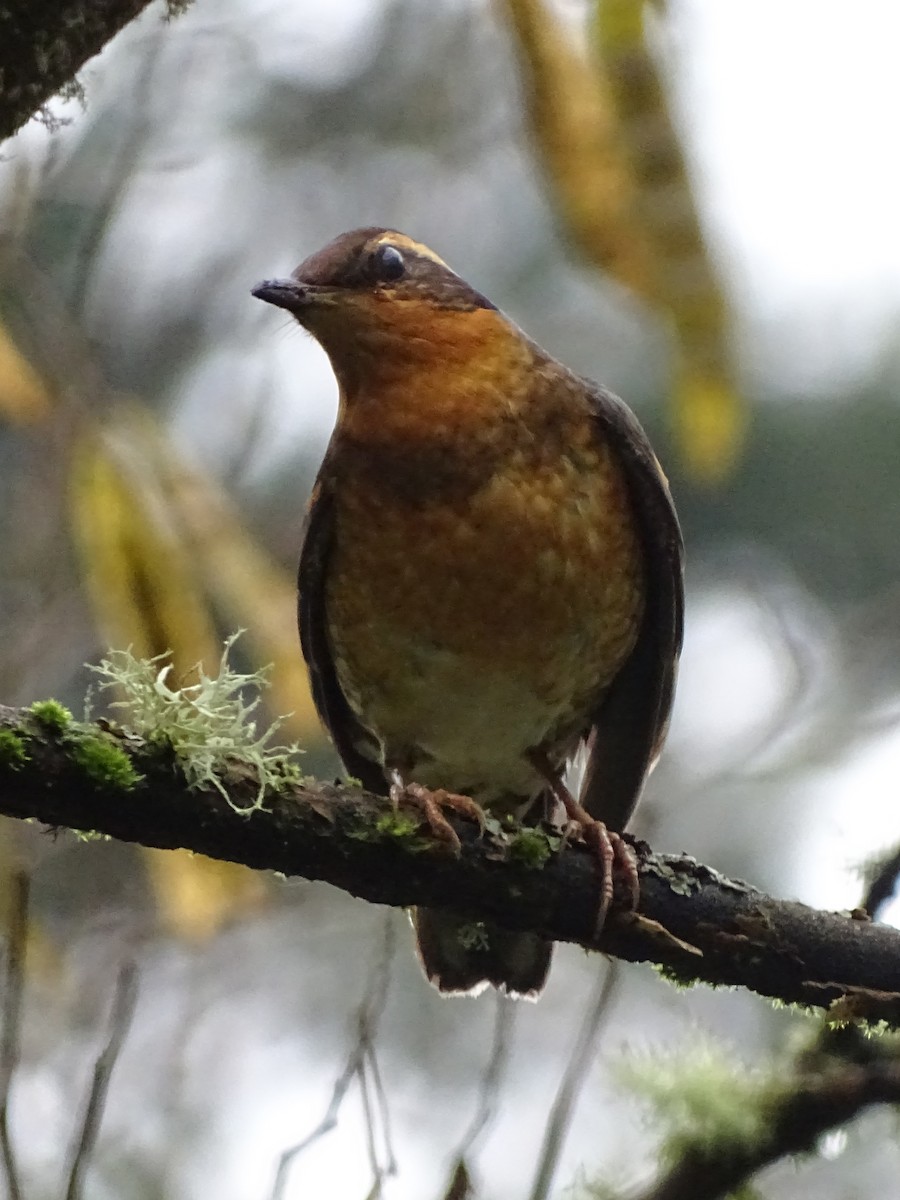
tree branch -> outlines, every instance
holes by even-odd
[[[147,6],[150,0],[7,0],[0,8],[0,140],[9,137],[67,84],[71,82],[86,62]]]
[[[823,1025],[814,1041],[801,1050],[787,1069],[782,1063],[772,1087],[757,1098],[759,1126],[755,1133],[737,1132],[725,1122],[714,1137],[707,1127],[690,1140],[683,1140],[676,1159],[647,1190],[631,1200],[714,1200],[734,1194],[759,1170],[787,1156],[812,1151],[824,1133],[857,1117],[865,1108],[881,1103],[900,1103],[900,1046],[895,1038],[869,1038],[858,1027]],[[900,868],[900,850],[894,850],[872,869],[862,906],[872,916],[892,896]]]
[[[354,786],[305,781],[267,790],[263,805],[251,812],[260,788],[253,768],[237,761],[223,764],[220,790],[189,788],[172,752],[106,723],[86,727],[47,719],[49,703],[26,710],[0,709],[0,813],[167,849],[184,847],[211,857],[330,883],[368,901],[388,905],[451,908],[476,920],[492,920],[512,930],[529,930],[628,960],[653,962],[684,983],[743,986],[766,996],[832,1010],[838,1018],[880,1020],[900,1028],[900,931],[870,922],[861,910],[849,916],[817,911],[798,903],[773,899],[740,881],[730,880],[686,856],[659,855],[637,842],[641,887],[639,914],[628,914],[625,893],[618,891],[612,917],[599,937],[594,934],[598,892],[595,858],[582,844],[572,844],[556,852],[556,838],[541,830],[479,832],[475,824],[454,820],[463,848],[454,858],[419,825],[418,817]]]
[[[874,1058],[866,1063],[834,1063],[820,1073],[794,1079],[785,1095],[772,1102],[766,1125],[757,1138],[698,1140],[688,1148],[671,1171],[635,1200],[716,1200],[736,1193],[736,1189],[758,1170],[789,1155],[812,1151],[823,1133],[856,1117],[866,1108],[881,1103],[900,1104],[900,1064],[897,1060]]]

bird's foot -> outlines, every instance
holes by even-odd
[[[390,791],[390,799],[396,809],[401,803],[419,809],[435,837],[445,844],[456,855],[460,854],[461,845],[458,835],[441,810],[446,809],[478,824],[481,835],[485,828],[485,813],[473,799],[442,789],[429,789],[417,783],[404,783],[396,773]]]
[[[568,823],[564,836],[567,840],[573,833],[578,833],[597,858],[601,868],[600,896],[593,936],[598,937],[604,928],[614,896],[614,883],[617,869],[623,875],[628,888],[631,911],[637,909],[640,896],[640,885],[637,859],[631,846],[620,833],[608,828],[604,822],[596,819],[579,803],[541,754],[535,753],[532,760],[547,780],[555,797],[564,808]]]
[[[627,884],[631,911],[637,909],[640,896],[640,886],[637,859],[631,846],[619,833],[608,829],[604,823],[589,816],[586,823],[582,825],[582,835],[585,841],[595,852],[600,860],[602,871],[601,896],[594,928],[595,937],[599,936],[604,927],[614,895],[614,881],[616,868],[621,872]]]

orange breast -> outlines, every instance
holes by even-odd
[[[584,418],[561,453],[542,461],[522,429],[522,445],[514,446],[482,485],[466,494],[412,504],[371,473],[343,478],[337,493],[336,535],[325,602],[339,679],[352,704],[390,753],[420,753],[436,764],[434,777],[445,786],[527,787],[520,768],[525,749],[573,731],[626,660],[634,644],[643,608],[644,583],[642,552],[621,469]]]

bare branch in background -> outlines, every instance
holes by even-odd
[[[123,963],[118,974],[110,1017],[107,1043],[96,1061],[78,1136],[71,1155],[65,1200],[82,1200],[84,1175],[94,1149],[105,1109],[111,1076],[132,1022],[137,998],[137,969],[133,960]]]
[[[373,1135],[375,1126],[374,1121],[366,1127],[370,1134],[370,1160],[377,1185],[380,1189],[382,1178],[397,1173],[397,1161],[393,1146],[389,1105],[373,1043],[368,1048],[363,1068],[365,1074],[361,1082],[367,1115],[371,1109],[380,1127],[380,1134],[383,1145],[384,1165],[379,1165],[376,1140]],[[392,917],[389,913],[386,918],[386,930],[392,931],[388,936],[393,937]],[[393,955],[393,941],[390,941],[390,954]]]
[[[495,1117],[500,1097],[500,1086],[509,1056],[517,1007],[516,1002],[501,993],[495,995],[495,1018],[490,1055],[481,1078],[476,1112],[451,1159],[451,1166],[443,1200],[461,1200],[474,1194],[468,1163],[473,1148]]]
[[[789,1155],[812,1150],[823,1133],[859,1115],[865,1108],[877,1103],[900,1103],[900,1060],[850,1064],[807,1079],[800,1078],[781,1102],[772,1105],[771,1118],[762,1136],[756,1139],[735,1139],[719,1138],[696,1143],[686,1150],[674,1168],[637,1200],[717,1200],[730,1194],[751,1175],[765,1166]]]
[[[737,1193],[757,1171],[789,1155],[813,1150],[823,1134],[859,1116],[867,1108],[878,1103],[900,1103],[900,1045],[895,1038],[869,1038],[856,1027],[823,1025],[816,1038],[794,1058],[793,1072],[784,1071],[776,1088],[758,1099],[762,1120],[757,1136],[738,1136],[724,1130],[694,1139],[682,1148],[675,1163],[637,1200],[716,1200]],[[900,873],[900,849],[877,865],[867,886],[863,908],[873,916],[892,893]]]
[[[5,987],[2,1008],[2,1029],[0,1033],[0,1151],[9,1200],[20,1200],[21,1193],[16,1162],[9,1129],[9,1104],[12,1081],[19,1062],[19,1046],[21,1007],[27,941],[30,877],[25,871],[16,871],[10,881],[10,892],[5,971]]]
[[[617,962],[610,962],[601,977],[588,1003],[582,1024],[548,1118],[536,1172],[529,1200],[547,1200],[575,1107],[594,1057],[598,1038],[605,1020],[608,1016],[619,975]]]
[[[442,1200],[472,1200],[475,1194],[465,1161],[460,1157],[456,1162],[447,1187],[442,1196]]]
[[[495,1018],[491,1052],[480,1083],[478,1106],[472,1121],[462,1138],[456,1158],[460,1160],[467,1158],[475,1144],[494,1119],[499,1098],[499,1090],[509,1057],[517,1007],[515,1002],[501,993],[495,995]]]
[[[377,1027],[385,1006],[395,945],[393,914],[386,914],[383,942],[370,969],[366,991],[356,1015],[356,1039],[343,1071],[335,1083],[330,1101],[322,1120],[305,1138],[282,1153],[271,1192],[271,1200],[283,1200],[290,1171],[296,1160],[312,1145],[336,1127],[343,1102],[353,1081],[359,1081],[366,1124],[368,1150],[373,1173],[373,1184],[367,1200],[376,1200],[381,1195],[383,1179],[397,1170],[391,1140],[385,1093],[382,1087],[375,1054],[375,1038]],[[380,1124],[384,1161],[379,1156],[377,1128]]]

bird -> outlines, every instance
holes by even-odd
[[[668,482],[636,417],[620,398],[556,360],[424,244],[394,229],[371,226],[342,233],[285,277],[259,282],[252,295],[291,314],[327,353],[340,390],[337,420],[304,519],[298,581],[300,638],[316,708],[347,771],[371,791],[418,804],[434,832],[453,848],[459,841],[444,811],[528,823],[563,814],[597,852],[602,874],[598,924],[606,917],[617,861],[636,896],[636,862],[622,835],[667,734],[683,628],[683,544]],[[490,985],[514,997],[536,998],[547,979],[553,944],[534,932],[513,932],[442,910],[418,909],[413,916],[419,955],[427,978],[443,993],[476,994]],[[577,796],[567,787],[565,769],[580,752],[587,761]]]

